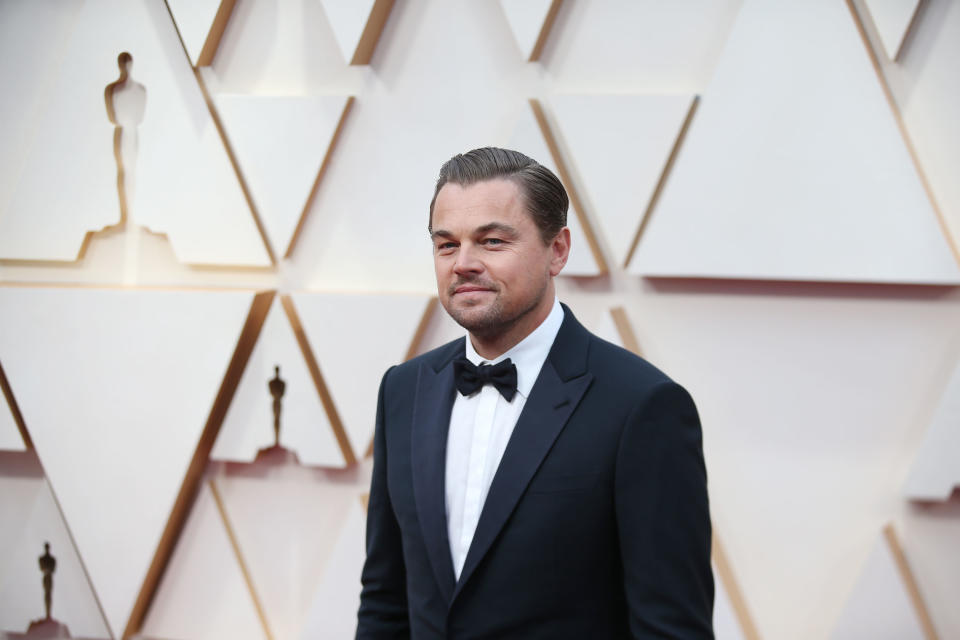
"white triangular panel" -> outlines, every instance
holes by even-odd
[[[345,461],[335,439],[331,425],[290,323],[279,301],[275,300],[269,312],[237,389],[211,453],[212,459],[252,463],[260,449],[274,445],[272,397],[269,392],[268,382],[274,375],[274,367],[280,365],[280,376],[287,384],[282,398],[280,444],[294,451],[303,465],[343,467]]]
[[[44,543],[49,541],[51,554],[56,560],[52,606],[52,616],[68,627],[73,637],[109,639],[110,634],[98,607],[94,593],[84,573],[81,562],[71,542],[69,533],[35,456],[33,460],[37,473],[26,476],[0,476],[0,490],[3,496],[1,511],[4,533],[0,556],[0,630],[25,631],[30,622],[44,617],[44,607],[38,559],[44,552]]]
[[[359,458],[364,454],[373,435],[379,385],[382,377],[388,368],[403,361],[428,303],[429,296],[407,295],[391,295],[311,294],[303,293],[292,296],[302,323],[355,454]]]
[[[114,637],[122,633],[149,566],[244,325],[253,297],[248,293],[16,288],[0,290],[0,356],[38,455],[71,530]]]
[[[559,179],[560,175],[549,149],[531,109],[524,108],[506,146],[527,155],[552,171]],[[561,275],[572,276],[592,276],[603,273],[593,256],[585,233],[578,217],[571,204],[567,218],[567,222],[571,235],[571,249],[568,261]],[[571,185],[563,184],[569,193]]]
[[[4,397],[0,393],[0,450],[21,451],[27,450],[15,420],[10,407]]]
[[[204,482],[175,548],[145,619],[142,631],[144,637],[182,639],[195,638],[208,639],[267,640],[254,603],[208,484]]]
[[[376,0],[320,0],[327,17],[337,43],[347,64],[352,60]]]
[[[958,363],[945,390],[914,461],[903,490],[909,499],[931,501],[944,501],[949,499],[952,491],[960,486],[960,363]]]
[[[893,61],[897,56],[909,30],[921,0],[864,0],[875,25],[888,58]]]
[[[874,640],[878,638],[895,638],[899,640],[927,640],[898,568],[892,551],[887,540],[882,535],[877,541],[830,636],[835,640]]]
[[[357,499],[353,504],[339,535],[319,585],[315,592],[299,640],[336,640],[350,637],[355,632],[360,601],[359,581],[365,557],[365,533],[366,513]]]
[[[761,0],[748,0],[742,7],[716,71],[698,109],[665,188],[629,268],[630,273],[653,276],[960,284],[960,269],[941,230],[848,7],[832,0],[789,3]],[[816,46],[810,45],[810,33],[817,33]]]
[[[600,225],[616,262],[622,266],[693,101],[692,95],[559,95],[552,98],[551,105],[558,122],[559,133],[571,155],[571,170],[581,177],[592,218]]]
[[[529,60],[533,52],[547,16],[554,0],[498,0],[505,14],[512,33],[523,55],[524,60]]]
[[[136,128],[138,150],[135,158],[124,157],[125,170],[136,186],[130,195],[130,222],[166,234],[179,261],[196,264],[269,266],[269,256],[169,14],[164,4],[119,0],[83,3],[62,57],[63,61],[52,82],[51,100],[44,105],[17,184],[0,218],[0,257],[16,259],[75,260],[87,231],[95,231],[120,221],[116,163],[113,153],[114,127],[108,119],[103,90],[119,76],[117,56],[125,51],[133,55],[132,78],[147,90],[142,122]]]
[[[715,564],[713,568],[715,591],[715,596],[713,616],[714,633],[716,640],[748,640],[738,619],[725,583]]]
[[[192,64],[196,65],[201,52],[209,34],[222,0],[167,0],[167,3]]]
[[[220,93],[214,100],[263,224],[276,254],[284,254],[290,243],[344,110],[347,98],[339,96],[253,96]]]
[[[262,604],[269,628],[275,638],[296,638],[303,627],[315,592],[335,549],[340,529],[356,499],[357,488],[347,483],[329,482],[315,470],[292,467],[275,469],[265,477],[261,474],[221,476],[216,480],[233,530],[253,584]]]

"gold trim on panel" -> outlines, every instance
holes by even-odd
[[[357,459],[336,408],[331,394],[325,382],[301,321],[296,311],[292,298],[288,294],[280,295],[280,301],[287,316],[311,375],[341,452],[348,466],[356,465]]]
[[[218,50],[222,38],[235,6],[237,0],[222,0],[201,51],[196,62],[196,67],[207,66],[211,66]]]
[[[567,189],[569,198],[575,214],[580,221],[590,249],[601,275],[607,273],[609,269],[593,230],[585,214],[583,206],[564,161],[557,141],[550,128],[548,120],[541,104],[537,99],[531,98],[529,103],[541,132],[555,163],[561,181]]]
[[[622,306],[618,306],[609,310],[616,328],[624,347],[635,354],[642,357],[642,353],[638,341],[630,323],[625,310]]]
[[[892,554],[902,581],[910,599],[911,603],[921,625],[926,640],[938,640],[938,636],[914,575],[911,569],[891,523],[889,523],[883,527],[883,536]]]
[[[354,96],[349,96],[345,104],[342,112],[326,151],[315,179],[304,205],[294,231],[284,254],[284,258],[290,258],[297,242],[322,180],[327,170],[329,163],[343,131],[346,122],[356,100]]]
[[[659,200],[686,136],[695,113],[699,104],[699,96],[694,96],[682,125],[678,133],[673,146],[642,217],[641,222],[632,241],[622,266],[627,268],[640,242],[654,210]]]
[[[0,388],[15,422],[23,442],[27,450],[34,451],[34,445],[25,424],[22,414],[14,396],[13,392],[2,366],[2,362],[0,362]]]
[[[222,121],[207,88],[200,71],[195,68],[194,75],[205,101],[212,120],[220,137],[245,199],[269,258],[272,264],[276,265],[278,261],[271,244],[269,238],[239,164]],[[185,49],[183,54],[187,55]]]
[[[558,13],[563,0],[553,0],[548,10],[534,46],[528,59],[529,62],[535,62],[539,61],[548,38],[552,30]]]
[[[419,323],[414,333],[407,351],[404,357],[404,361],[409,360],[418,355],[424,336],[439,303],[439,299],[435,295],[427,301]]]
[[[912,161],[922,186],[935,213],[942,233],[951,251],[958,266],[960,266],[960,239],[954,237],[949,224],[937,201],[923,168],[889,84],[885,77],[879,57],[868,34],[865,22],[858,9],[854,0],[845,0],[881,87],[898,127],[904,144]]]
[[[722,583],[744,636],[745,640],[760,640],[760,636],[746,605],[746,601],[733,572],[731,565],[723,547],[715,531],[712,537],[712,556],[716,571]]]
[[[249,569],[241,551],[237,536],[227,513],[225,504],[214,480],[210,478],[208,483],[232,550],[241,572],[244,581],[254,605],[258,619],[268,640],[274,640],[274,636],[270,630],[264,607],[258,595]]]
[[[895,62],[900,62],[902,54],[908,43],[912,38],[915,31],[915,26],[918,21],[918,17],[922,12],[925,7],[927,0],[918,0],[907,26],[899,43],[897,50],[892,59]]]
[[[188,468],[140,591],[135,601],[122,638],[129,638],[141,631],[146,615],[159,587],[162,578],[199,491],[209,456],[270,309],[276,292],[269,291],[255,295],[235,349]]]
[[[383,31],[394,4],[394,0],[375,0],[360,38],[350,63],[352,65],[365,65],[369,64]]]
[[[369,511],[368,510],[369,501],[370,493],[363,493],[359,498],[362,506],[365,512]]]

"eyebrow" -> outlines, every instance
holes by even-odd
[[[480,226],[473,230],[472,235],[482,235],[494,231],[498,231],[512,237],[517,237],[519,233],[516,228],[506,224],[497,222],[493,222]],[[454,234],[450,231],[443,229],[435,229],[431,234],[431,239],[442,238],[450,239],[454,238]]]
[[[496,222],[492,222],[479,227],[473,232],[476,234],[484,234],[493,231],[498,231],[515,238],[518,234],[518,230],[507,224]]]

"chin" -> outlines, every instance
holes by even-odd
[[[495,334],[503,324],[499,312],[488,305],[477,305],[465,307],[447,307],[448,314],[462,327],[473,334],[478,335]]]

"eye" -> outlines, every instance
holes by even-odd
[[[456,243],[451,241],[444,241],[436,244],[436,250],[441,253],[448,253],[456,248]]]
[[[486,238],[481,242],[488,246],[497,246],[505,244],[503,240],[495,237]]]

